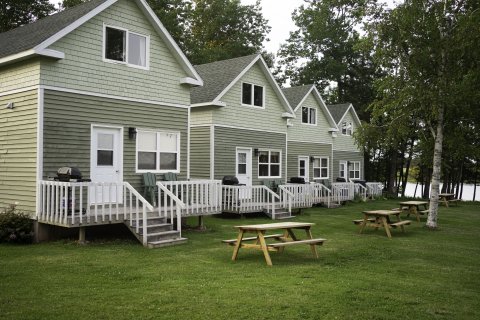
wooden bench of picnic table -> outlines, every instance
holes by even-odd
[[[447,201],[449,202],[447,203],[455,203],[455,205],[458,205],[458,202],[462,200],[458,199],[451,199]]]
[[[317,245],[323,245],[323,242],[327,240],[325,239],[319,238],[315,238],[313,239],[309,239],[292,241],[273,243],[267,244],[267,247],[274,248],[279,248],[287,246],[295,245],[300,244],[307,244],[312,246]]]
[[[362,223],[365,220],[361,219],[356,219],[358,220],[353,220],[353,223],[357,225]],[[366,220],[369,222],[375,222],[376,219],[374,218],[370,218]]]
[[[429,212],[428,208],[427,210],[424,210],[418,211],[418,213],[423,215],[424,214],[428,214]]]
[[[403,220],[401,221],[400,221],[388,224],[391,225],[389,226],[396,228],[396,227],[400,227],[404,225],[410,225],[411,223],[411,221],[409,220]]]
[[[285,236],[282,234],[275,234],[271,235],[264,235],[264,239],[273,238],[277,240],[280,240]],[[227,243],[228,245],[235,246],[237,239],[229,239],[227,240],[222,240],[223,243]],[[243,238],[242,241],[249,241],[256,240],[259,238],[257,237],[245,237],[247,238]]]

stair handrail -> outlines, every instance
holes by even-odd
[[[149,213],[154,211],[154,207],[135,189],[128,182],[124,182],[123,184],[125,188],[129,190],[131,194],[133,194],[136,198],[138,202],[139,200],[142,204],[142,219],[143,223],[142,228],[143,229],[142,240],[143,245],[146,246],[147,244],[147,209]],[[138,235],[139,227],[139,216],[137,211],[136,218],[136,223],[137,233]],[[130,212],[130,223],[132,226],[132,212]],[[138,204],[137,202],[137,206],[138,208]]]
[[[326,191],[327,195],[327,206],[329,209],[330,205],[330,201],[332,196],[332,190],[330,189],[322,183],[314,183],[313,186],[314,188],[318,188],[323,189]]]
[[[176,213],[177,227],[176,229],[179,233],[180,238],[181,236],[181,209],[185,209],[186,206],[184,202],[180,199],[164,185],[159,181],[158,180],[156,184],[160,191],[161,190],[162,191],[174,201],[176,206]],[[160,201],[160,197],[159,199],[159,213],[161,209]],[[171,216],[172,225],[173,223],[173,216]]]
[[[284,193],[288,196],[288,211],[291,216],[292,200],[295,196],[293,193],[286,189],[287,188],[283,185],[279,185],[278,188]],[[281,200],[283,198],[282,196]]]
[[[260,186],[272,196],[272,199],[271,204],[268,197],[267,197],[269,204],[270,202],[272,213],[272,218],[275,219],[275,199],[281,200],[280,199],[279,195],[269,188],[266,186],[264,185]]]

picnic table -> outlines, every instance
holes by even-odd
[[[399,203],[401,207],[399,211],[401,211],[402,207],[406,205],[408,213],[407,217],[411,214],[415,215],[418,222],[420,222],[420,214],[423,214],[428,213],[428,202],[426,201],[404,201],[406,202],[401,202]],[[423,206],[423,210],[421,210],[420,206]]]
[[[260,250],[263,252],[265,260],[268,266],[272,266],[272,262],[270,256],[269,251],[282,252],[285,247],[300,244],[305,244],[309,245],[314,256],[318,259],[318,254],[316,248],[317,245],[322,245],[325,239],[317,238],[313,238],[311,231],[311,228],[315,223],[295,222],[282,222],[280,223],[273,223],[235,226],[238,230],[238,235],[236,239],[225,240],[221,241],[235,247],[234,248],[232,259],[234,262],[237,258],[240,248]],[[306,234],[306,240],[301,240],[295,235],[294,230],[304,230]],[[272,230],[280,230],[284,233],[267,235],[266,232]],[[277,242],[267,244],[266,239],[275,239]],[[247,233],[254,233],[255,237],[243,237]]]
[[[360,228],[359,233],[361,234],[366,226],[373,227],[376,229],[380,228],[384,228],[388,238],[392,238],[390,231],[391,228],[395,228],[400,227],[403,233],[405,231],[404,226],[409,224],[412,222],[409,220],[401,220],[400,215],[401,211],[393,210],[372,210],[370,211],[363,211],[364,216],[364,220],[354,220],[354,223],[360,223]],[[395,216],[397,221],[393,222],[390,219],[391,216]]]
[[[439,196],[439,202],[444,204],[447,207],[449,207],[449,203],[456,203],[460,200],[454,198],[455,196],[455,194],[449,193],[440,193]]]

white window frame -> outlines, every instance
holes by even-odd
[[[301,110],[301,123],[305,125],[316,126],[317,126],[317,109],[313,107],[302,107]],[[303,108],[308,109],[308,120],[309,122],[304,122],[303,119]],[[314,110],[315,114],[314,121],[314,123],[311,123],[310,121],[313,119],[310,119],[310,111],[313,110]]]
[[[145,173],[149,172],[156,173],[165,173],[169,172],[176,173],[180,173],[181,142],[180,138],[181,134],[180,132],[168,131],[157,130],[151,129],[145,129],[137,128],[136,146],[135,161],[135,167],[136,173]],[[156,163],[157,167],[155,170],[151,169],[138,169],[138,155],[139,151],[138,142],[139,132],[156,133],[157,137],[157,144],[155,152],[156,152]],[[177,137],[177,161],[176,165],[177,169],[175,170],[160,170],[160,159],[159,155],[161,151],[160,146],[160,141],[159,134],[175,134]]]
[[[242,106],[254,108],[259,109],[265,109],[266,102],[265,99],[265,86],[253,84],[254,83],[245,82],[241,82],[241,86],[240,91],[241,91],[240,98],[240,102]],[[252,86],[251,95],[251,104],[247,104],[243,103],[243,86],[244,84],[248,84]],[[258,106],[254,105],[254,89],[255,85],[257,87],[261,87],[262,89],[262,106]]]
[[[350,121],[344,121],[342,124],[342,135],[347,136],[352,136],[353,132],[353,123]]]
[[[361,179],[361,162],[359,161],[350,161],[348,166],[348,179],[354,180],[358,180]],[[354,172],[354,176],[352,179],[350,176],[350,172]],[[358,172],[358,177],[356,176],[355,172]],[[357,169],[354,167],[358,167],[358,170],[354,170]],[[350,169],[351,168],[353,169]]]
[[[330,174],[329,169],[329,158],[327,157],[314,157],[314,160],[318,160],[320,161],[320,166],[318,167],[315,166],[315,161],[313,163],[313,179],[316,180],[329,179]],[[315,169],[319,169],[320,171],[320,176],[318,177],[315,176]],[[327,164],[326,167],[322,167],[322,160],[323,160],[325,159],[327,160]],[[327,174],[326,176],[322,176],[322,169],[326,169],[325,168],[327,169]]]
[[[272,178],[281,178],[282,176],[282,150],[272,149],[259,149],[259,153],[257,157],[257,175],[259,179]],[[271,152],[278,152],[279,154],[279,175],[277,176],[271,176],[271,165],[272,163],[270,162],[271,156]],[[268,164],[268,171],[269,175],[267,176],[260,176],[260,164],[264,165]],[[268,163],[264,163],[260,163],[259,159],[260,157],[260,152],[268,152]]]
[[[102,60],[105,62],[114,64],[127,65],[127,66],[144,70],[149,70],[150,44],[150,35],[146,35],[128,30],[128,29],[116,26],[110,25],[103,23],[103,33],[102,56]],[[125,61],[120,61],[108,59],[106,57],[106,29],[109,28],[120,30],[126,32],[125,55]],[[146,46],[145,51],[146,57],[145,66],[142,66],[128,63],[129,45],[129,34],[132,34],[146,38]]]

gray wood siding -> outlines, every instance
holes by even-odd
[[[339,162],[342,161],[359,161],[361,162],[360,167],[360,175],[361,179],[364,179],[364,158],[362,153],[361,152],[357,152],[339,151],[333,150],[333,177],[334,181],[338,176],[339,178]]]
[[[18,208],[32,214],[35,210],[36,189],[37,125],[37,115],[38,97],[37,90],[13,94],[0,97],[0,208],[18,202]],[[12,109],[6,109],[5,106],[8,102],[14,102],[16,108]]]
[[[265,75],[257,63],[249,70],[245,74],[224,96],[221,101],[226,103],[227,105],[213,112],[213,118],[214,124],[229,125],[239,127],[282,132],[286,132],[286,120],[282,118],[282,113],[286,112],[285,108],[281,104],[279,98],[269,83]],[[241,105],[242,82],[247,82],[257,85],[264,86],[265,93],[264,108],[250,107]]]
[[[179,81],[187,75],[160,37],[137,6],[134,1],[121,0],[116,3],[49,47],[65,53],[65,59],[57,61],[50,60],[42,62],[41,84],[112,95],[170,103],[186,105],[190,105],[190,91],[188,86],[180,85]],[[140,34],[150,36],[150,70],[145,70],[125,65],[106,62],[102,60],[103,32],[103,23],[113,26],[121,27]]]
[[[221,179],[226,175],[235,175],[236,171],[236,147],[252,148],[252,183],[255,185],[261,184],[262,180],[268,179],[258,179],[258,159],[253,152],[253,148],[281,150],[282,154],[282,166],[281,170],[283,180],[285,179],[286,157],[286,134],[274,133],[223,127],[215,126],[215,147],[214,158],[215,166],[215,179]]]
[[[27,61],[23,61],[6,66],[0,67],[0,93],[27,87],[38,85],[40,81],[40,63],[38,59],[32,59]]]
[[[142,175],[135,173],[136,165],[136,141],[128,139],[128,128],[132,127],[148,129],[166,130],[181,133],[181,142],[180,159],[181,163],[179,179],[185,179],[187,172],[187,155],[188,109],[170,107],[102,98],[62,92],[45,90],[44,115],[44,177],[55,174],[58,168],[62,166],[74,166],[79,168],[85,177],[90,177],[90,158],[91,124],[119,126],[124,128],[123,165],[123,179],[139,190],[140,189]]]
[[[190,177],[193,179],[210,179],[210,127],[194,127],[190,129]]]
[[[309,141],[317,143],[332,143],[332,136],[328,131],[331,126],[328,121],[326,116],[323,110],[314,96],[311,92],[295,113],[296,117],[297,118],[289,120],[293,123],[293,126],[288,128],[289,139],[300,141]],[[302,107],[316,108],[317,116],[317,125],[302,124]]]
[[[355,152],[359,152],[359,150],[356,144],[355,143],[355,137],[351,136],[342,135],[342,125],[343,121],[352,122],[353,132],[358,128],[357,123],[352,119],[354,119],[352,114],[351,111],[349,111],[342,122],[338,124],[339,130],[339,131],[336,138],[334,138],[334,150],[349,151]]]
[[[329,181],[332,177],[332,144],[310,143],[292,141],[288,141],[288,152],[287,163],[288,167],[287,178],[288,180],[292,177],[298,176],[298,157],[301,156],[328,157],[329,161]],[[313,181],[313,163],[309,162],[309,178],[312,183]]]

